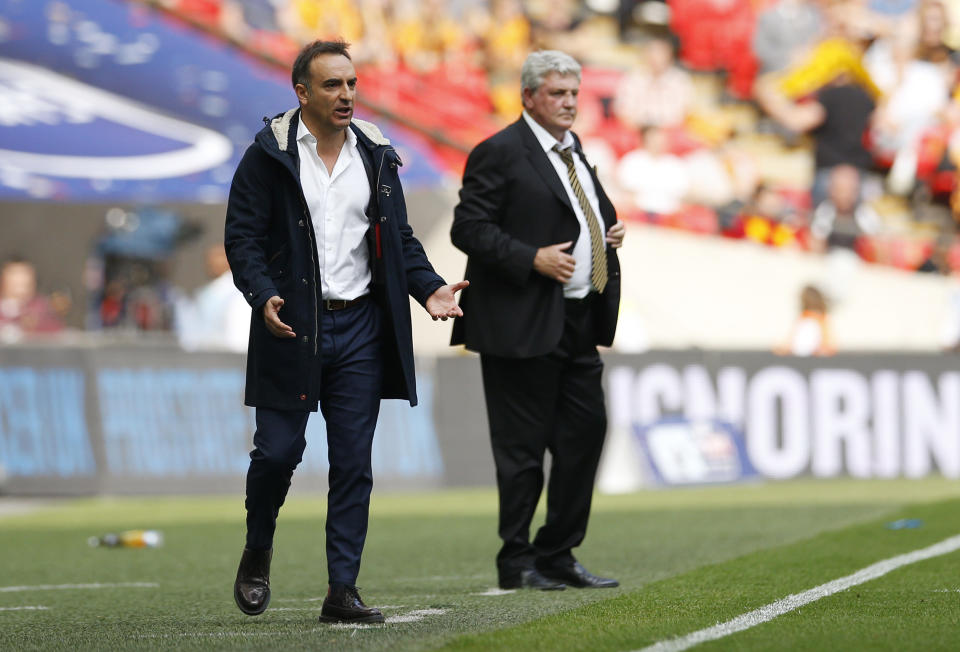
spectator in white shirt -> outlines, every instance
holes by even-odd
[[[180,344],[186,350],[222,350],[244,353],[247,349],[251,309],[235,286],[223,245],[218,243],[207,248],[205,255],[206,270],[210,281],[199,289],[193,298],[184,297],[176,303],[176,329]]]
[[[619,164],[617,171],[617,177],[620,187],[632,197],[634,207],[645,213],[657,215],[667,215],[677,212],[681,208],[690,184],[688,169],[681,158],[667,151],[667,134],[660,128],[646,128],[643,133],[643,146],[624,155]]]

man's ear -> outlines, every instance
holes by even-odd
[[[532,96],[533,92],[528,88],[522,88],[522,103],[525,109],[529,109],[532,105]]]
[[[309,89],[303,84],[297,84],[295,87],[295,91],[301,106],[305,104],[309,101]]]

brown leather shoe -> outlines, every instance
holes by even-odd
[[[384,623],[384,618],[379,609],[366,606],[361,599],[356,587],[340,584],[331,584],[328,590],[328,594],[323,603],[319,621],[323,623]]]
[[[270,600],[269,574],[272,555],[272,549],[261,551],[250,550],[245,548],[242,555],[238,569],[234,589],[235,601],[242,612],[248,615],[259,615],[266,610]]]

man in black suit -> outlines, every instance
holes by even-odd
[[[624,229],[571,129],[576,114],[581,68],[573,58],[559,51],[543,51],[530,54],[522,68],[523,115],[519,120],[476,146],[468,158],[451,234],[454,245],[468,254],[466,277],[471,284],[461,297],[462,320],[455,323],[452,341],[480,354],[500,500],[499,533],[504,542],[497,557],[500,588],[616,587],[618,581],[594,576],[578,563],[571,552],[585,537],[595,476],[607,427],[601,379],[602,365],[596,346],[613,343],[620,296],[620,271],[615,249],[621,247]],[[530,542],[529,527],[544,484],[544,451],[552,456],[545,523]]]

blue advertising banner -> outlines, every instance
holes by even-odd
[[[242,356],[236,354],[185,352],[176,347],[119,347],[96,348],[0,348],[0,493],[174,493],[192,491],[232,491],[243,487],[255,426],[255,410],[243,406],[245,374]],[[412,409],[406,401],[383,401],[374,441],[372,464],[378,486],[427,488],[441,484],[446,470],[433,417],[433,377],[423,370],[417,375],[420,405]],[[297,472],[297,487],[323,491],[328,470],[325,424],[319,411],[308,419],[306,451]]]
[[[164,477],[228,474],[242,476],[246,472],[255,424],[253,409],[242,407],[244,376],[242,368],[214,369],[110,367],[98,370],[96,376],[107,472],[114,475],[142,475]],[[431,381],[421,376],[418,388],[426,399],[420,409],[411,410],[405,401],[386,401],[382,405],[376,432],[372,463],[375,474],[410,479],[440,478],[443,470],[430,411]],[[322,415],[318,411],[309,418],[306,437],[309,442],[297,474],[326,474],[328,467],[325,427]]]
[[[59,367],[39,368],[15,366],[0,368],[0,459],[7,475],[26,476],[55,476],[59,477],[92,476],[97,470],[86,420],[84,376],[80,369]]]
[[[109,200],[215,202],[225,202],[235,166],[267,116],[273,116],[296,105],[287,72],[271,68],[231,46],[143,6],[117,0],[0,0],[0,199],[96,201]],[[408,187],[432,186],[445,175],[427,142],[410,131],[360,113],[359,117],[375,120],[394,143],[406,164],[402,178]]]

